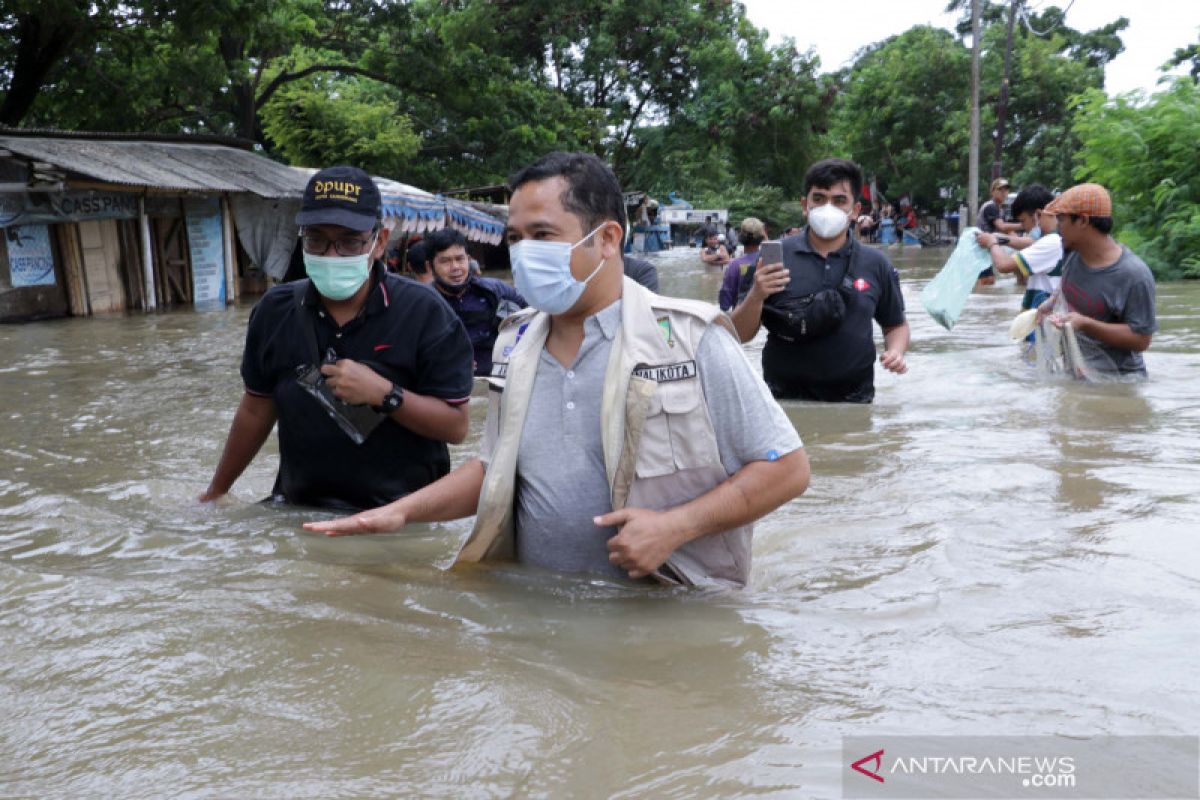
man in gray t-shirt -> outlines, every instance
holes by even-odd
[[[1154,276],[1144,262],[1110,235],[1113,225],[1111,200],[1106,189],[1098,184],[1081,184],[1066,191],[1046,207],[1042,213],[1055,215],[1064,247],[1070,254],[1064,263],[1060,291],[1039,307],[1039,317],[1052,313],[1059,295],[1066,301],[1069,312],[1050,319],[1058,326],[1070,325],[1076,331],[1082,353],[1092,369],[1112,375],[1147,376],[1142,354],[1149,346],[1156,329]]]

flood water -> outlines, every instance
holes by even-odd
[[[807,446],[815,474],[808,492],[758,525],[752,584],[746,591],[715,596],[625,586],[509,566],[443,573],[436,566],[468,523],[414,527],[401,534],[331,540],[300,531],[314,513],[262,507],[277,465],[273,438],[224,504],[202,507],[193,500],[209,481],[241,390],[237,367],[249,308],[57,321],[0,327],[0,671],[0,797],[837,797],[842,789],[841,736],[879,734],[1195,734],[1200,716],[1196,656],[1200,651],[1200,283],[1158,286],[1159,333],[1146,359],[1152,379],[1143,385],[1091,386],[1040,377],[1020,361],[1006,334],[1020,297],[1011,282],[975,295],[952,334],[935,325],[920,307],[919,293],[949,250],[891,253],[901,270],[914,338],[907,376],[879,373],[874,406],[784,404]],[[686,249],[657,256],[665,292],[715,300],[719,277]],[[471,453],[486,408],[474,400],[472,436],[455,461]]]

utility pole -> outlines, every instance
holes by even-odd
[[[1007,33],[1003,75],[997,112],[997,122],[994,146],[994,158],[992,166],[992,180],[1001,177],[1004,138],[1010,86],[1011,63],[1014,44],[1014,25],[1017,12],[1022,0],[1012,0],[1007,23]]]
[[[980,138],[980,108],[979,104],[981,33],[981,0],[972,0],[972,61],[971,72],[972,78],[970,132],[968,194],[968,225],[974,225],[977,219],[978,205]]]

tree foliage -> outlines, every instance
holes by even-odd
[[[252,140],[269,156],[307,166],[352,162],[379,174],[435,189],[501,183],[512,171],[552,149],[584,149],[608,159],[625,186],[662,196],[671,191],[782,226],[795,221],[804,171],[816,159],[837,154],[858,160],[889,196],[908,194],[926,208],[958,204],[967,172],[969,57],[963,33],[919,26],[862,49],[851,67],[822,76],[818,59],[789,41],[774,45],[748,19],[741,3],[723,0],[439,0],[4,0],[0,16],[0,124],[95,130],[234,134]],[[1097,119],[1104,66],[1121,51],[1122,18],[1091,32],[1071,29],[1058,6],[1029,7],[1019,0],[1003,161],[1011,180],[1065,187],[1076,163],[1092,164],[1103,140],[1087,120]],[[984,2],[983,137],[995,126],[1009,2]],[[1170,199],[1183,204],[1194,181],[1176,181]],[[1175,53],[1175,63],[1195,63],[1195,48]],[[992,154],[985,143],[980,172],[988,175]],[[1118,120],[1128,111],[1119,103],[1104,111]],[[952,7],[967,13],[967,0],[953,0]]]
[[[1147,99],[1136,93],[1110,98],[1097,89],[1086,92],[1073,129],[1083,144],[1076,173],[1081,180],[1095,181],[1107,187],[1113,196],[1118,238],[1137,251],[1160,278],[1186,277],[1200,278],[1200,87],[1188,77],[1175,80],[1170,88]]]
[[[923,207],[956,206],[965,195],[969,136],[970,52],[962,37],[970,34],[969,2],[957,0],[949,8],[965,11],[956,36],[939,28],[917,27],[861,51],[853,65],[838,77],[840,94],[836,102],[830,144],[844,155],[860,162],[889,196],[908,194]],[[1071,99],[1089,88],[1103,87],[1104,66],[1123,50],[1119,34],[1128,25],[1124,17],[1093,31],[1076,31],[1065,24],[1063,10],[1053,5],[1037,12],[1022,9],[1022,20],[1015,28],[1001,171],[1017,185],[1034,182],[1063,187],[1070,184],[1073,155],[1080,145],[1071,132],[1071,120],[1077,106]],[[1007,16],[1011,3],[984,3],[982,42],[980,175],[991,175],[1007,36]]]
[[[928,208],[946,191],[960,191],[966,175],[970,84],[970,54],[950,31],[919,25],[862,52],[844,79],[831,126],[830,143],[833,150],[860,163],[868,175],[875,175],[885,196],[907,195]]]
[[[791,46],[768,47],[765,33],[748,22],[742,5],[722,0],[579,0],[567,7],[549,0],[422,0],[382,3],[369,0],[141,0],[132,1],[16,0],[0,11],[0,28],[11,35],[0,47],[0,76],[6,80],[1,122],[82,130],[221,133],[255,140],[270,156],[311,165],[345,160],[420,185],[442,187],[500,182],[517,167],[552,149],[586,149],[606,157],[625,181],[641,188],[692,192],[744,181],[795,188],[797,165],[813,157],[826,114],[814,59]]]

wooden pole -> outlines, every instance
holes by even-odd
[[[146,210],[146,201],[144,195],[139,198],[139,223],[141,238],[144,301],[143,306],[145,311],[154,311],[157,307],[157,296],[154,265],[155,256],[153,247],[149,220]]]
[[[237,279],[235,266],[236,254],[236,248],[234,242],[234,227],[229,198],[228,194],[222,194],[220,198],[220,204],[222,224],[226,287],[226,304],[231,304],[236,301],[238,294]]]
[[[1014,42],[1014,27],[1015,19],[1021,0],[1012,0],[1008,18],[1004,67],[997,113],[997,122],[994,149],[994,158],[992,166],[992,180],[1001,177],[1003,149],[1008,102],[1009,98],[1011,65]]]
[[[969,158],[968,197],[969,225],[975,225],[978,209],[979,184],[980,114],[979,98],[980,88],[981,15],[981,0],[972,0],[972,63],[971,67],[972,81]]]

